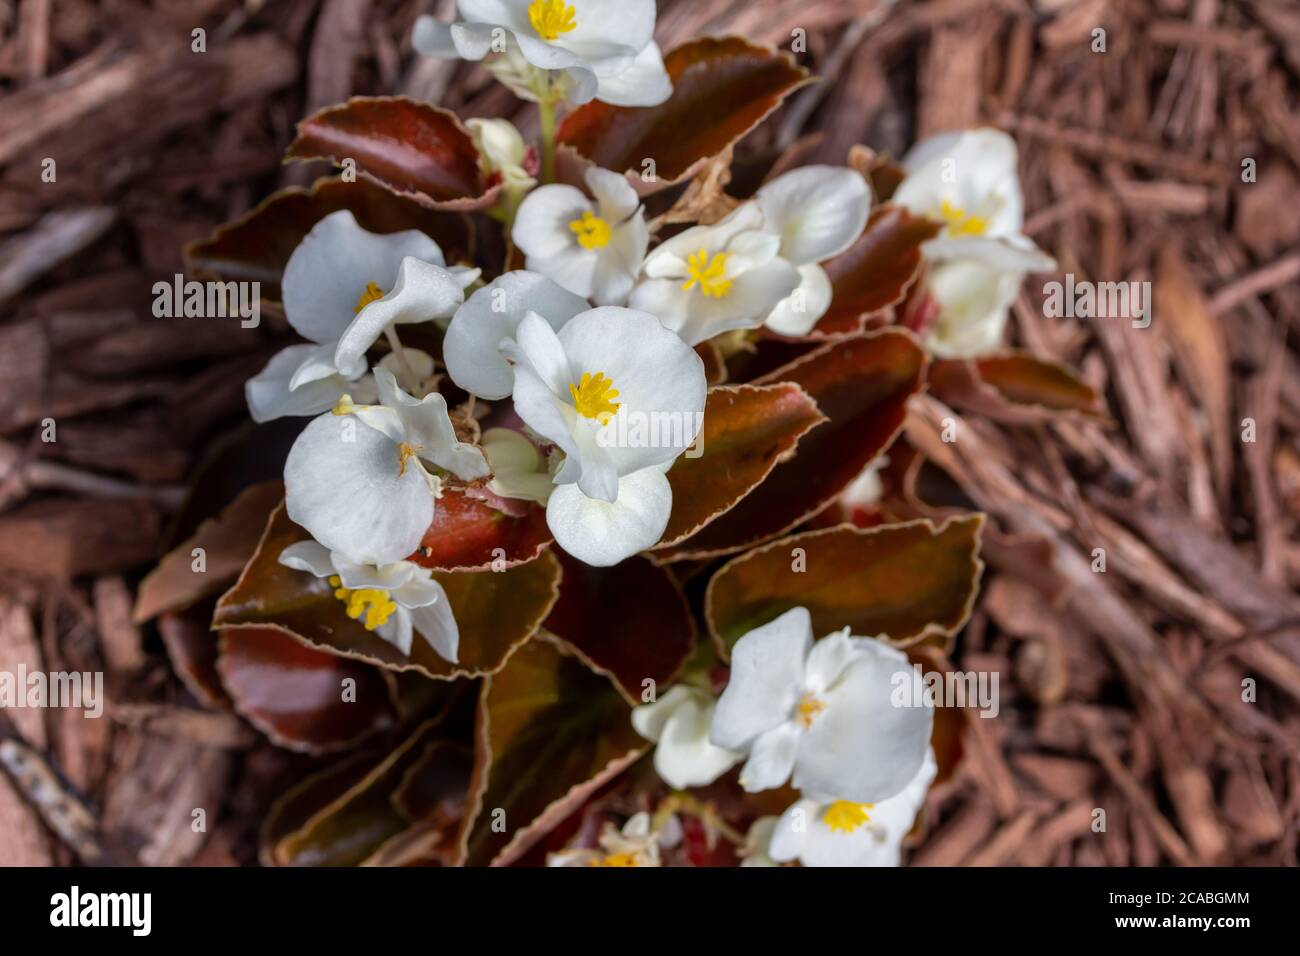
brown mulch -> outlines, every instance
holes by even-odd
[[[1151,281],[1156,320],[1140,335],[1113,321],[1045,318],[1041,276],[1027,281],[1011,323],[1015,345],[1076,367],[1105,394],[1111,420],[998,425],[924,397],[916,402],[906,436],[933,461],[920,479],[991,514],[983,595],[953,658],[958,668],[999,673],[1002,712],[992,721],[970,716],[961,772],[935,792],[915,864],[1296,864],[1300,795],[1300,375],[1300,4],[1272,0],[982,0],[660,0],[659,40],[665,48],[700,34],[734,32],[788,47],[795,27],[807,32],[806,63],[825,80],[801,91],[741,147],[797,148],[804,161],[840,163],[857,142],[898,156],[920,136],[985,123],[1008,129],[1020,142],[1028,234],[1079,279]],[[135,861],[151,864],[250,862],[264,802],[304,766],[225,713],[201,712],[171,671],[156,632],[130,623],[135,584],[161,552],[188,478],[217,441],[244,420],[243,383],[281,343],[286,326],[273,315],[247,332],[224,320],[153,318],[152,286],[182,271],[180,249],[283,185],[309,182],[317,170],[280,161],[300,116],[353,94],[409,93],[472,116],[515,115],[528,136],[533,115],[475,66],[421,60],[410,51],[409,29],[420,12],[450,19],[449,0],[0,0],[0,670],[105,670],[109,704],[104,721],[58,710],[0,713],[0,737],[20,739],[0,776],[0,863]],[[957,419],[959,441],[939,439],[946,417]],[[191,51],[194,28],[206,29],[206,53]],[[208,809],[206,833],[190,826],[197,807]],[[44,159],[55,160],[55,182],[41,181]],[[1091,49],[1100,26],[1107,51]],[[49,418],[58,440],[41,440]]]

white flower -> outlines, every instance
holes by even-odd
[[[755,202],[744,203],[715,225],[693,227],[660,244],[647,257],[643,270],[645,278],[633,289],[628,305],[654,314],[692,346],[729,330],[759,327],[778,304],[798,288],[803,278],[797,268],[779,255],[782,239],[764,228],[763,213]]]
[[[311,415],[326,410],[368,370],[364,353],[394,324],[422,322],[450,314],[463,302],[463,288],[478,277],[479,269],[447,269],[441,249],[434,240],[416,229],[382,235],[363,230],[349,210],[339,210],[321,219],[300,242],[285,267],[282,283],[283,305],[291,326],[315,345],[290,346],[275,356],[264,370],[247,383],[246,395],[253,419],[260,422],[287,415]],[[357,394],[368,394],[370,386],[363,386]]]
[[[931,266],[926,283],[940,310],[939,324],[927,343],[936,354],[946,357],[967,357],[982,354],[999,346],[1011,304],[1026,273],[1053,271],[1056,263],[1023,234],[1023,203],[1019,181],[1017,148],[1011,136],[991,128],[937,135],[915,146],[902,161],[906,175],[891,200],[918,214],[945,222],[943,233],[923,246],[923,255]]]
[[[592,565],[608,566],[653,545],[664,532],[671,509],[671,488],[664,473],[678,456],[691,445],[702,423],[706,386],[703,364],[698,355],[650,314],[616,307],[600,307],[577,315],[556,331],[544,318],[530,311],[519,324],[514,338],[503,340],[502,351],[514,364],[513,396],[516,413],[531,430],[558,447],[565,457],[555,476],[556,487],[547,504],[548,525],[562,549]]]
[[[654,0],[458,0],[461,21],[446,25],[425,16],[416,21],[412,42],[418,52],[434,58],[480,60],[519,96],[540,101],[555,93],[577,105],[595,98],[620,106],[653,106],[666,101],[673,91],[659,48],[653,41],[656,13]]]
[[[442,586],[432,578],[429,570],[407,561],[400,561],[381,566],[359,564],[315,541],[302,541],[289,546],[279,556],[279,564],[326,579],[334,589],[334,597],[342,602],[348,615],[409,657],[414,630],[444,659],[453,663],[457,661],[459,636],[457,624]]]
[[[518,327],[528,313],[536,314],[557,330],[576,315],[589,309],[589,303],[541,275],[521,270],[507,273],[475,292],[453,316],[444,339],[444,361],[451,379],[463,389],[481,398],[494,401],[511,395],[515,374],[501,351],[501,342],[514,338]]]
[[[814,643],[809,612],[799,606],[745,635],[732,648],[731,680],[718,701],[710,737],[716,746],[749,753],[739,781],[748,792],[778,787],[792,777],[795,788],[859,802],[878,802],[900,791],[920,768],[930,741],[933,713],[928,698],[916,707],[895,707],[890,697],[895,673],[911,673],[906,655],[878,640],[849,636],[847,628]]]
[[[643,810],[630,817],[621,830],[606,822],[599,839],[601,850],[578,848],[548,854],[547,867],[661,867],[660,848],[672,848],[682,840],[681,824],[674,815],[669,815],[656,827],[649,814]]]
[[[556,184],[540,187],[527,196],[519,208],[511,236],[517,246],[526,254],[526,268],[546,276],[570,291],[599,305],[623,305],[641,268],[648,245],[649,235],[640,198],[622,175],[593,167],[585,173],[586,184],[595,198],[594,202],[573,186]]]
[[[805,796],[785,811],[772,829],[766,852],[772,861],[785,862],[796,860],[809,867],[895,867],[899,865],[902,840],[911,829],[937,771],[933,753],[927,750],[921,767],[900,793],[872,804]]]
[[[285,465],[286,507],[289,517],[325,546],[359,564],[387,565],[414,553],[432,520],[441,477],[426,470],[425,460],[465,481],[487,476],[488,467],[480,449],[457,440],[444,399],[436,393],[419,400],[399,389],[391,372],[381,367],[374,372],[381,405],[355,405],[345,395],[331,413],[314,419],[295,441]]]
[[[537,183],[535,175],[538,169],[538,159],[534,150],[527,147],[517,128],[509,120],[473,118],[466,121],[466,125],[479,152],[481,170],[490,183],[499,179],[502,186],[502,198],[500,202],[507,220],[512,219],[521,200]]]
[[[927,337],[926,346],[936,355],[943,358],[969,358],[993,352],[1001,345],[1009,311],[1019,293],[1024,273],[1002,270],[977,259],[941,261],[930,268],[926,280],[926,288],[938,307],[938,317]]]
[[[776,306],[766,319],[765,326],[780,334],[796,336],[807,334],[830,307],[832,296],[831,282],[819,264],[842,253],[861,235],[867,221],[871,202],[870,190],[864,178],[853,169],[820,165],[795,169],[776,178],[762,187],[755,198],[763,214],[765,228],[781,237],[780,256],[798,268],[801,278],[800,287]]]
[[[709,739],[710,726],[716,702],[713,696],[702,689],[679,683],[671,688],[655,702],[635,707],[632,713],[632,724],[640,735],[657,743],[653,764],[660,777],[677,790],[710,784],[742,759],[742,755],[713,745]]]

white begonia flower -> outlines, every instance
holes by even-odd
[[[704,689],[678,683],[653,703],[638,706],[632,710],[632,724],[639,734],[657,744],[654,757],[655,770],[663,780],[677,790],[710,784],[742,759],[743,755],[716,746],[708,739],[716,699]]]
[[[813,165],[792,170],[764,185],[755,196],[767,229],[781,238],[780,256],[798,268],[802,280],[797,290],[778,304],[767,317],[765,326],[780,334],[798,336],[807,334],[830,307],[832,296],[831,280],[819,263],[831,259],[849,248],[865,228],[871,206],[871,192],[865,179],[852,168]]]
[[[507,428],[491,428],[483,432],[480,443],[493,475],[488,484],[489,490],[503,498],[526,500],[546,505],[555,487],[547,456],[523,433]]]
[[[1023,272],[1002,270],[976,259],[942,261],[929,268],[925,288],[938,306],[938,316],[934,326],[927,334],[926,345],[937,357],[954,359],[976,357],[996,350],[1003,342],[1005,323],[1022,284]]]
[[[513,388],[514,372],[501,351],[502,341],[514,338],[516,331],[526,315],[535,313],[557,330],[575,316],[590,309],[589,303],[539,274],[520,270],[504,274],[474,293],[452,317],[443,344],[444,360],[450,378],[462,389],[484,399],[495,401],[509,396]]]
[[[781,238],[764,228],[763,213],[755,202],[744,203],[715,225],[693,227],[660,244],[648,255],[643,268],[644,277],[634,288],[629,299],[630,307],[650,312],[692,346],[729,330],[759,327],[778,304],[798,288],[803,278],[797,268],[779,255]]]
[[[600,850],[585,848],[571,849],[548,854],[547,867],[658,867],[662,865],[660,849],[676,846],[682,840],[681,824],[674,815],[669,815],[656,827],[649,813],[641,811],[631,816],[620,830],[610,823],[606,823],[599,837]]]
[[[654,106],[667,100],[673,90],[658,46],[653,40],[656,15],[655,0],[458,0],[461,21],[447,25],[426,16],[417,19],[412,39],[416,51],[433,58],[479,60],[515,93],[526,99],[545,100],[557,95],[577,105],[595,98],[619,106]]]
[[[435,393],[418,400],[399,388],[391,371],[381,367],[374,371],[380,405],[356,405],[345,395],[331,412],[312,421],[295,441],[284,467],[287,515],[327,548],[358,564],[388,565],[414,553],[431,522],[442,479],[424,467],[426,461],[466,481],[488,476],[488,467],[480,448],[458,441],[443,398]]]
[[[360,564],[311,540],[296,543],[281,551],[279,564],[328,580],[335,598],[342,602],[348,615],[409,657],[416,631],[444,660],[455,663],[458,658],[458,626],[443,587],[433,579],[429,570],[406,560],[379,566]]]
[[[872,804],[806,796],[787,809],[775,824],[767,845],[767,855],[775,862],[799,861],[808,867],[895,867],[899,865],[902,841],[910,831],[937,772],[937,766],[932,752],[927,750],[921,767],[901,792]]]
[[[391,325],[426,321],[451,314],[463,302],[463,288],[477,279],[479,269],[447,269],[442,251],[435,241],[416,229],[381,235],[363,229],[349,210],[339,210],[319,220],[294,250],[285,268],[281,285],[285,315],[295,330],[315,345],[290,346],[279,353],[245,388],[251,415],[259,423],[287,415],[315,415],[327,409],[368,371],[364,353]],[[356,393],[371,393],[368,385]]]
[[[589,564],[608,566],[653,545],[663,533],[671,511],[672,493],[665,473],[675,459],[692,444],[702,424],[706,385],[704,366],[697,353],[650,314],[616,307],[599,307],[572,318],[557,331],[540,316],[530,311],[519,324],[514,338],[502,341],[502,351],[514,364],[514,410],[527,426],[565,453],[547,507],[548,525],[562,549]]]
[[[880,801],[902,790],[920,767],[929,744],[933,720],[932,704],[927,696],[915,707],[895,707],[890,697],[895,673],[912,674],[906,655],[879,640],[849,636],[847,628],[814,643],[809,612],[800,606],[741,637],[732,649],[730,682],[718,700],[710,736],[715,745],[749,754],[739,781],[748,792],[778,787],[792,777],[796,788],[858,802]]]
[[[923,245],[922,252],[930,266],[925,286],[940,308],[939,323],[926,342],[935,354],[950,358],[972,357],[992,351],[1001,343],[1008,313],[1026,273],[1053,271],[1057,264],[1023,234],[1023,203],[1018,175],[1018,151],[1012,137],[990,128],[936,135],[915,146],[902,161],[906,176],[890,200],[916,213],[944,222],[943,233]]]
[[[641,268],[648,247],[649,233],[640,199],[624,176],[593,166],[584,175],[595,202],[573,186],[559,184],[542,186],[528,195],[518,209],[511,238],[526,255],[526,268],[543,274],[571,292],[599,305],[623,305]]]
[[[905,176],[890,200],[914,212],[946,223],[941,234],[923,245],[923,254],[931,261],[973,258],[1008,271],[1046,271],[1056,264],[1020,232],[1023,226],[1023,203],[1018,175],[1018,152],[1013,138],[994,128],[939,134],[916,145],[902,161]]]
[[[527,146],[517,128],[509,120],[474,118],[466,121],[466,125],[479,152],[481,169],[490,184],[499,181],[502,187],[501,206],[507,221],[511,220],[524,196],[537,185],[538,158],[534,150]]]

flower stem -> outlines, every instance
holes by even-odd
[[[422,384],[410,364],[394,327],[388,326],[385,330],[385,336],[396,358],[404,387],[416,398],[424,398]]]
[[[556,121],[556,99],[548,94],[539,101],[539,118],[542,153],[542,183],[551,183],[555,181]]]

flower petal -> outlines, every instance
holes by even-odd
[[[515,335],[518,326],[528,312],[535,312],[557,330],[574,316],[589,308],[588,303],[545,277],[534,272],[514,271],[503,275],[470,296],[451,321],[444,342],[444,359],[450,376],[458,386],[482,398],[496,400],[510,395],[514,376],[510,366],[500,353],[500,342]]]
[[[331,408],[343,394],[352,388],[341,376],[333,375],[309,382],[296,389],[290,389],[290,382],[294,373],[307,357],[319,347],[312,345],[294,345],[283,349],[272,358],[265,368],[245,383],[245,394],[251,418],[256,422],[261,423],[285,416],[314,416]]]
[[[778,304],[768,316],[764,323],[767,328],[781,335],[796,336],[807,335],[829,308],[833,297],[832,284],[825,270],[815,262],[798,267],[801,280],[798,288]]]
[[[650,468],[622,477],[619,481],[616,501],[609,502],[588,497],[574,484],[561,485],[552,493],[547,509],[548,525],[562,549],[588,564],[601,567],[610,566],[652,546],[662,535],[671,511],[671,487],[661,470]]]
[[[490,471],[481,449],[474,445],[459,441],[449,416],[446,400],[441,394],[434,392],[421,399],[414,398],[399,387],[392,373],[383,367],[374,371],[380,398],[384,405],[396,411],[402,423],[406,441],[416,449],[420,458],[446,469],[459,478],[468,481],[488,475]]]
[[[387,294],[362,308],[342,334],[338,342],[334,358],[335,365],[345,374],[354,376],[366,368],[365,353],[393,325],[426,322],[436,318],[450,316],[464,301],[463,290],[458,280],[445,268],[407,256],[401,262],[396,281]]]
[[[285,464],[286,507],[289,517],[330,550],[340,552],[357,563],[387,564],[403,558],[415,550],[433,517],[434,500],[430,488],[418,469],[409,468],[399,475],[397,446],[387,437],[350,416],[326,415],[314,419],[295,441]]]
[[[408,256],[439,266],[444,265],[443,253],[436,242],[417,229],[385,234],[371,233],[361,227],[349,210],[339,210],[324,217],[308,233],[294,251],[285,267],[282,283],[283,304],[289,323],[306,338],[321,344],[336,340],[352,321],[358,300],[366,292],[368,283],[374,283],[384,290],[391,289],[396,282],[401,261]]]
[[[674,788],[683,789],[710,784],[741,760],[741,755],[715,746],[709,741],[709,730],[713,709],[713,701],[702,691],[683,702],[667,720],[655,751],[654,766],[659,776]]]
[[[804,731],[794,721],[786,721],[759,735],[753,742],[748,759],[741,770],[739,781],[745,791],[752,793],[781,786],[788,780],[795,763]]]
[[[325,578],[335,573],[335,569],[330,550],[314,540],[305,540],[289,546],[280,553],[278,560],[280,564],[294,569],[308,572],[319,578]]]
[[[730,681],[720,697],[713,721],[711,739],[716,745],[733,750],[747,750],[762,733],[789,721],[803,691],[805,659],[812,644],[811,618],[806,608],[796,607],[741,637],[733,647]]]
[[[865,227],[871,203],[870,189],[865,179],[855,170],[844,167],[814,165],[793,169],[761,187],[756,197],[763,213],[766,228],[781,236],[781,256],[796,265],[821,262],[841,253],[857,239]]]
[[[611,105],[631,107],[647,107],[660,105],[671,97],[673,90],[672,82],[667,72],[660,47],[653,42],[646,45],[631,64],[610,75],[598,75],[596,98]]]
[[[444,591],[433,603],[409,611],[412,623],[423,639],[444,659],[453,663],[458,662],[459,640],[459,632],[457,623]],[[441,590],[441,586],[433,583]]]
[[[794,785],[803,791],[813,791],[856,802],[878,802],[899,793],[919,770],[928,749],[933,721],[933,709],[925,699],[916,706],[896,706],[893,699],[896,673],[913,678],[906,655],[876,640],[861,640],[857,657],[845,668],[838,682],[821,695],[826,709],[814,719],[804,735],[794,773]]]

